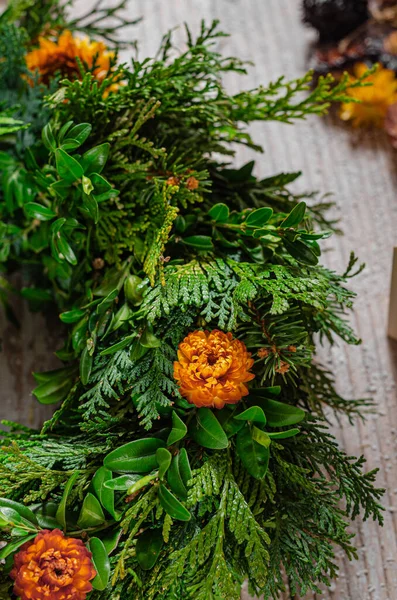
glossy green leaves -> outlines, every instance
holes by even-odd
[[[104,466],[111,471],[121,473],[146,473],[154,469],[158,466],[156,455],[157,449],[165,447],[165,443],[161,440],[157,438],[145,438],[143,439],[130,442],[116,449],[106,456],[104,460]]]
[[[221,425],[213,413],[209,408],[200,408],[197,412],[194,420],[189,430],[191,437],[199,444],[205,448],[214,449],[223,449],[228,447],[228,440],[226,434]]]
[[[177,499],[162,483],[159,488],[159,497],[160,503],[164,510],[174,519],[182,521],[189,521],[191,517],[190,513],[178,499]]]

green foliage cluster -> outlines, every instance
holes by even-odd
[[[236,169],[231,163],[236,143],[261,151],[246,129],[255,120],[288,122],[326,111],[331,102],[345,99],[346,80],[321,79],[309,93],[311,75],[289,83],[282,78],[268,86],[232,95],[223,88],[222,77],[228,71],[244,74],[245,66],[238,59],[221,57],[214,46],[221,34],[216,23],[202,27],[196,39],[187,28],[186,50],[176,54],[171,34],[166,35],[157,57],[112,69],[100,85],[82,64],[81,80],[27,84],[24,54],[44,25],[81,31],[85,27],[67,19],[67,3],[52,2],[13,2],[0,21],[0,100],[3,111],[0,116],[0,266],[5,275],[22,269],[25,287],[17,291],[1,276],[0,299],[12,319],[12,293],[20,293],[36,311],[44,306],[59,312],[65,341],[56,354],[61,363],[55,371],[34,374],[37,384],[34,393],[40,403],[57,405],[55,412],[39,433],[6,421],[0,467],[0,524],[6,544],[0,551],[5,563],[1,588],[11,595],[12,583],[8,577],[15,551],[41,529],[59,528],[89,544],[96,571],[91,599],[239,599],[242,582],[247,578],[251,592],[277,599],[287,576],[292,594],[315,590],[335,576],[334,545],[356,556],[347,525],[359,514],[382,521],[381,491],[375,487],[375,472],[364,473],[364,460],[344,455],[326,426],[326,408],[355,417],[370,403],[364,400],[345,400],[336,390],[331,376],[314,358],[318,338],[332,344],[337,337],[350,344],[359,343],[347,320],[354,296],[347,286],[357,261],[352,254],[345,274],[334,273],[319,264],[321,240],[336,232],[336,224],[326,217],[327,202],[316,203],[311,194],[296,196],[288,187],[300,174],[280,173],[262,180],[255,176],[253,162]],[[198,329],[226,331],[242,340],[253,357],[255,377],[244,400],[221,410],[195,407],[182,397],[173,375],[178,347],[188,333]],[[114,32],[101,26],[104,12],[99,6],[86,30],[112,40]]]

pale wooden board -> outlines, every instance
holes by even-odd
[[[348,397],[374,396],[378,404],[377,414],[352,427],[346,422],[333,429],[348,454],[364,454],[368,460],[368,468],[380,468],[378,483],[388,489],[383,502],[386,507],[384,528],[357,520],[352,530],[356,532],[360,559],[352,564],[340,557],[340,578],[321,597],[328,600],[395,600],[397,596],[397,545],[396,541],[397,513],[396,439],[397,435],[396,372],[397,344],[388,341],[385,334],[393,247],[396,243],[397,209],[396,186],[396,156],[382,133],[356,133],[332,119],[312,118],[293,127],[280,124],[258,124],[251,128],[256,140],[264,145],[266,153],[257,158],[257,174],[268,175],[281,171],[302,170],[304,174],[296,189],[334,192],[339,215],[343,214],[344,237],[333,238],[327,246],[332,250],[324,256],[325,263],[333,269],[343,270],[353,248],[367,265],[365,273],[351,283],[358,296],[352,321],[364,343],[358,347],[339,346],[321,349],[319,356],[335,373],[339,390]],[[132,39],[138,37],[141,57],[151,54],[166,30],[185,21],[197,29],[201,18],[218,18],[233,37],[221,40],[219,46],[223,51],[255,62],[247,77],[227,80],[232,89],[250,88],[281,76],[294,77],[305,72],[308,45],[313,36],[299,22],[299,0],[131,0],[129,16],[144,16],[144,22],[128,32]],[[0,359],[0,374],[2,385],[2,401],[1,416],[36,424],[44,414],[30,398],[31,381],[29,371],[49,367],[48,349],[53,348],[52,327],[45,324],[43,317],[30,315],[25,308],[20,308],[23,319],[22,335],[2,323],[1,330],[5,352]],[[250,160],[252,152],[239,153],[239,161]],[[77,10],[86,10],[89,3],[79,0]],[[319,596],[309,594],[305,598],[313,600]],[[285,593],[283,600],[291,597]],[[243,591],[242,598],[249,598]]]

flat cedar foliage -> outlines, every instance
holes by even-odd
[[[171,34],[166,34],[156,57],[112,68],[104,81],[95,80],[94,69],[80,63],[81,77],[69,80],[55,75],[47,86],[27,70],[25,57],[40,33],[52,37],[66,28],[115,42],[115,31],[105,18],[117,16],[117,9],[96,8],[87,21],[71,21],[64,1],[13,1],[0,20],[0,173],[0,297],[9,318],[13,319],[11,294],[21,294],[34,309],[60,312],[59,369],[35,375],[37,401],[57,406],[52,418],[38,432],[7,421],[0,460],[0,522],[3,540],[0,597],[12,598],[11,568],[15,551],[41,529],[59,528],[90,545],[97,574],[90,600],[239,599],[242,582],[248,578],[250,593],[276,599],[288,581],[291,595],[316,590],[336,576],[335,547],[341,547],[351,559],[357,555],[348,525],[359,514],[382,522],[381,491],[375,487],[375,471],[365,472],[364,459],[345,455],[330,433],[325,416],[329,410],[359,418],[368,401],[345,399],[336,391],[331,374],[314,359],[316,341],[360,343],[346,320],[354,295],[346,285],[358,269],[353,255],[343,275],[321,266],[321,241],[337,229],[327,217],[328,202],[317,202],[312,194],[297,197],[288,187],[300,174],[282,172],[261,180],[254,175],[254,163],[236,166],[233,157],[238,144],[262,152],[249,133],[250,122],[273,120],[289,123],[313,113],[324,114],[332,102],[344,100],[347,81],[322,78],[312,87],[310,74],[291,83],[281,78],[267,86],[230,95],[221,82],[225,72],[245,73],[243,62],[217,53],[218,23],[203,24],[197,33],[186,28],[186,48],[176,51]],[[244,342],[255,361],[249,396],[222,409],[197,408],[182,398],[172,372],[178,346],[189,332],[202,329],[229,332]],[[22,273],[23,287],[15,290],[6,275]]]

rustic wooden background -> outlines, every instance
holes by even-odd
[[[265,176],[276,172],[302,170],[303,175],[296,189],[333,192],[345,236],[331,239],[324,260],[330,268],[343,270],[353,248],[367,265],[366,271],[351,283],[358,295],[352,322],[364,342],[358,347],[323,347],[318,356],[335,374],[339,390],[348,397],[373,396],[378,404],[377,412],[363,423],[335,425],[334,430],[341,444],[349,454],[366,455],[368,469],[379,467],[378,485],[388,488],[384,497],[385,525],[382,530],[375,524],[358,520],[353,527],[359,552],[359,561],[350,563],[340,556],[340,578],[321,597],[328,600],[397,600],[397,504],[396,445],[397,439],[396,366],[397,345],[389,341],[385,335],[392,250],[396,244],[397,210],[397,154],[390,147],[383,133],[354,132],[334,118],[312,118],[293,126],[265,123],[251,127],[255,138],[264,145],[266,153],[258,158],[257,172]],[[143,22],[128,32],[132,39],[138,38],[141,57],[153,53],[166,30],[184,22],[197,29],[201,18],[222,20],[222,27],[233,36],[219,41],[221,51],[256,62],[247,76],[227,81],[232,89],[250,88],[284,75],[290,78],[300,75],[306,70],[308,50],[313,35],[300,24],[299,0],[130,0],[129,16],[144,16]],[[49,410],[38,406],[31,395],[32,382],[31,371],[49,368],[55,364],[51,352],[56,344],[55,325],[44,316],[30,314],[23,303],[15,299],[15,307],[22,321],[22,329],[18,331],[1,319],[0,328],[3,352],[0,356],[1,406],[0,416],[38,426]],[[77,0],[77,10],[85,13],[88,3],[83,0]],[[238,161],[251,159],[251,154],[246,152],[239,154]],[[320,598],[309,594],[306,599]],[[283,600],[291,597],[286,593]]]

